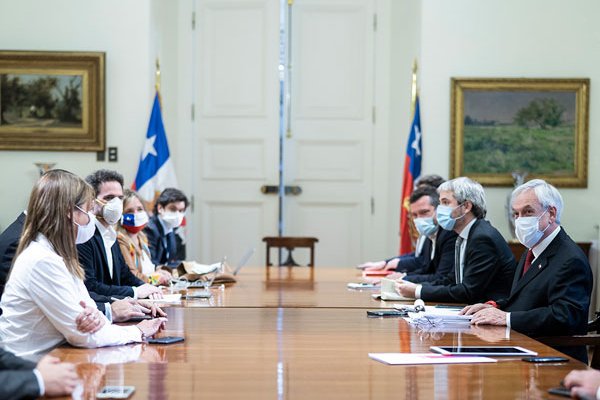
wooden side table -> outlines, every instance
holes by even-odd
[[[297,266],[298,264],[292,259],[292,251],[298,247],[310,248],[310,260],[309,267],[314,268],[314,246],[318,239],[314,237],[287,237],[281,236],[279,237],[264,237],[262,241],[266,243],[266,263],[267,267],[271,266],[270,257],[270,251],[272,247],[281,248],[285,248],[289,251],[288,259],[281,265],[290,266]]]

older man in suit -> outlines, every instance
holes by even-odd
[[[433,301],[469,304],[487,299],[492,295],[500,297],[508,295],[515,268],[515,260],[506,242],[499,232],[484,218],[486,214],[485,194],[481,185],[464,176],[443,183],[438,189],[441,200],[436,212],[437,222],[443,229],[455,231],[458,236],[455,243],[454,281],[447,284],[417,284],[410,282],[400,282],[396,284],[396,291],[403,296],[420,298],[426,301]]]
[[[542,180],[536,179],[519,186],[512,193],[511,204],[515,219],[515,232],[520,242],[530,250],[522,257],[516,270],[509,295],[497,297],[489,296],[490,301],[485,304],[476,304],[463,309],[463,314],[473,314],[472,324],[506,325],[529,336],[543,336],[585,334],[587,330],[587,320],[593,281],[591,270],[587,257],[579,247],[560,226],[560,219],[563,207],[562,197],[556,188]],[[587,355],[584,347],[559,348],[559,350],[583,361],[587,361]]]

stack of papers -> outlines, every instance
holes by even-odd
[[[469,326],[473,315],[459,315],[460,310],[448,308],[440,308],[433,306],[426,306],[424,312],[409,312],[407,322],[418,325],[424,325],[429,324],[433,326],[449,326],[456,325]],[[402,305],[398,308],[401,309]]]
[[[462,363],[466,364],[471,363],[493,363],[498,361],[492,358],[477,356],[458,356],[424,353],[368,353],[369,357],[377,361],[390,365],[407,365],[430,364],[453,364]]]

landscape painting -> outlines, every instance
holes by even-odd
[[[514,184],[512,173],[526,174],[526,179],[540,177],[560,186],[587,187],[587,116],[589,89],[589,81],[584,79],[551,80],[537,79],[453,79],[452,109],[452,135],[451,166],[453,176],[469,176],[484,184],[501,186]]]
[[[105,145],[105,114],[104,93],[105,54],[98,52],[51,52],[29,51],[0,51],[0,150],[43,150],[76,151],[102,151]]]

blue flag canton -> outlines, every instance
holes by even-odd
[[[410,159],[410,163],[409,170],[415,180],[420,176],[421,172],[422,144],[422,137],[420,119],[420,104],[418,96],[417,96],[415,104],[415,110],[408,142],[407,147],[407,155]]]
[[[155,97],[146,137],[146,141],[140,162],[135,182],[137,188],[143,187],[144,183],[153,178],[161,167],[170,157],[166,135],[162,119],[158,92]]]

